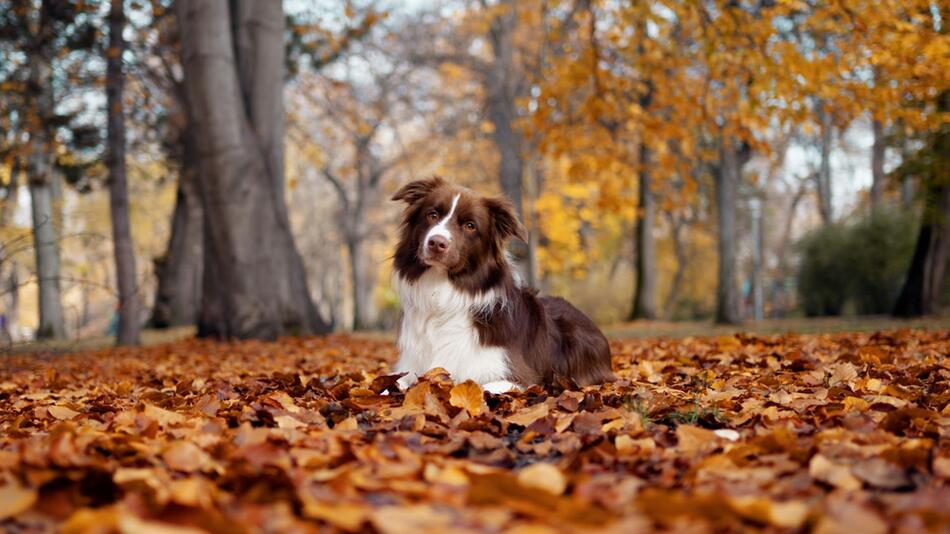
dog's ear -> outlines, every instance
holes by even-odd
[[[518,219],[513,205],[507,198],[501,197],[484,198],[485,205],[488,209],[490,216],[491,224],[497,238],[503,242],[510,237],[516,237],[521,240],[527,242],[527,232],[525,228]]]
[[[404,201],[408,204],[413,204],[430,193],[430,192],[446,183],[440,176],[435,176],[431,178],[413,181],[403,186],[392,196],[391,200],[396,201]]]

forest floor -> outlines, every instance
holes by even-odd
[[[155,532],[174,524],[212,532],[344,530],[392,533],[436,531],[550,532],[579,531],[651,532],[656,530],[725,531],[913,532],[950,526],[950,330],[932,324],[928,330],[903,328],[874,333],[720,335],[679,339],[625,337],[611,340],[617,382],[581,390],[568,383],[506,395],[485,394],[473,382],[453,385],[443,373],[433,371],[405,394],[392,388],[396,378],[387,374],[396,356],[391,340],[368,335],[226,343],[188,339],[142,348],[106,349],[68,354],[13,354],[0,359],[0,529],[8,531]]]

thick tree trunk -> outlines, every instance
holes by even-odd
[[[638,209],[636,225],[636,285],[633,305],[629,318],[633,320],[638,319],[656,319],[655,297],[656,287],[656,261],[655,242],[653,234],[655,219],[655,198],[652,190],[651,177],[649,171],[650,150],[645,143],[641,142],[639,152],[639,190]]]
[[[60,259],[58,231],[55,225],[57,217],[54,212],[53,191],[55,178],[52,167],[51,139],[48,129],[48,121],[53,112],[52,71],[51,60],[40,46],[30,57],[30,85],[33,91],[31,99],[33,111],[29,126],[30,131],[29,154],[27,161],[27,170],[31,200],[34,245],[39,293],[39,326],[36,334],[38,338],[64,338],[66,334],[60,287]]]
[[[514,204],[518,215],[522,216],[523,172],[524,164],[522,151],[523,139],[514,126],[517,111],[516,102],[517,73],[515,64],[513,36],[517,23],[516,4],[510,0],[505,0],[503,10],[492,21],[490,33],[493,55],[493,61],[486,80],[488,116],[493,126],[493,140],[499,154],[498,173],[502,190]]]
[[[734,139],[724,139],[721,149],[721,162],[715,177],[716,198],[718,217],[718,266],[717,305],[715,319],[718,324],[736,324],[740,322],[739,300],[739,289],[737,283],[736,251],[737,251],[736,203],[741,174],[741,166],[739,150]]]
[[[906,280],[901,292],[895,304],[894,315],[904,317],[928,315],[938,312],[942,294],[950,245],[950,184],[937,184],[930,187],[927,201],[933,202],[930,206],[925,205],[925,213]]]
[[[820,214],[824,224],[830,224],[833,220],[833,213],[831,179],[831,154],[833,138],[833,127],[831,113],[825,109],[824,101],[819,101],[817,107],[817,113],[820,125],[820,157],[819,170],[817,176],[817,190]]]
[[[948,155],[950,151],[950,129],[944,126],[934,132],[930,142],[923,149],[933,154],[934,160],[926,174],[920,177],[923,197],[923,210],[921,226],[912,260],[905,283],[895,305],[894,315],[907,317],[925,315],[938,312],[943,289],[948,257],[950,253],[950,183],[947,172]],[[944,91],[939,98],[938,110],[945,112],[950,108],[950,91]]]
[[[158,284],[155,303],[150,321],[151,325],[158,328],[196,324],[201,303],[203,267],[203,213],[198,187],[197,155],[189,131],[183,137],[183,150],[175,208],[173,213],[171,235],[166,253],[155,261],[155,268]]]
[[[140,328],[140,305],[137,286],[134,251],[129,214],[129,207],[125,159],[126,143],[123,102],[124,77],[122,60],[125,44],[122,34],[125,23],[124,0],[112,0],[109,18],[109,46],[106,52],[107,66],[106,88],[108,111],[108,156],[110,208],[117,282],[119,295],[117,345],[138,344]]]
[[[518,21],[515,0],[504,0],[499,4],[503,7],[493,19],[489,31],[489,38],[492,48],[493,60],[485,75],[486,104],[488,117],[493,126],[492,139],[498,153],[498,176],[502,192],[514,204],[518,217],[523,219],[524,170],[525,164],[523,151],[525,140],[523,136],[516,128],[518,88],[520,74],[515,63],[513,37]],[[529,269],[528,244],[514,239],[508,247],[519,270],[524,274]]]
[[[311,301],[303,263],[292,238],[283,193],[282,150],[275,150],[283,133],[282,123],[283,43],[284,17],[281,2],[252,0],[194,0],[176,3],[182,46],[182,59],[190,109],[194,110],[195,129],[200,145],[200,188],[204,212],[205,258],[199,335],[246,338],[274,338],[281,334],[326,332],[328,328]],[[235,57],[235,50],[253,54]]]
[[[876,211],[879,207],[882,201],[885,182],[884,163],[885,158],[886,142],[885,133],[883,125],[879,120],[873,120],[873,138],[871,163],[872,169],[872,183],[870,191],[870,203],[872,212]]]

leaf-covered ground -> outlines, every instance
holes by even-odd
[[[548,391],[535,387],[518,394],[490,396],[471,383],[453,385],[443,373],[433,372],[403,396],[386,373],[396,356],[391,342],[343,337],[224,344],[193,340],[145,349],[123,349],[68,355],[14,355],[0,358],[0,528],[8,531],[157,532],[174,525],[214,532],[266,531],[499,532],[687,530],[691,531],[806,530],[854,533],[948,531],[950,522],[950,333],[903,330],[886,333],[613,341],[618,382],[581,391],[566,383]]]

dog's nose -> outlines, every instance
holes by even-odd
[[[433,253],[437,253],[440,254],[445,252],[448,248],[449,244],[448,240],[444,237],[439,235],[435,235],[430,237],[427,243],[428,250]]]

